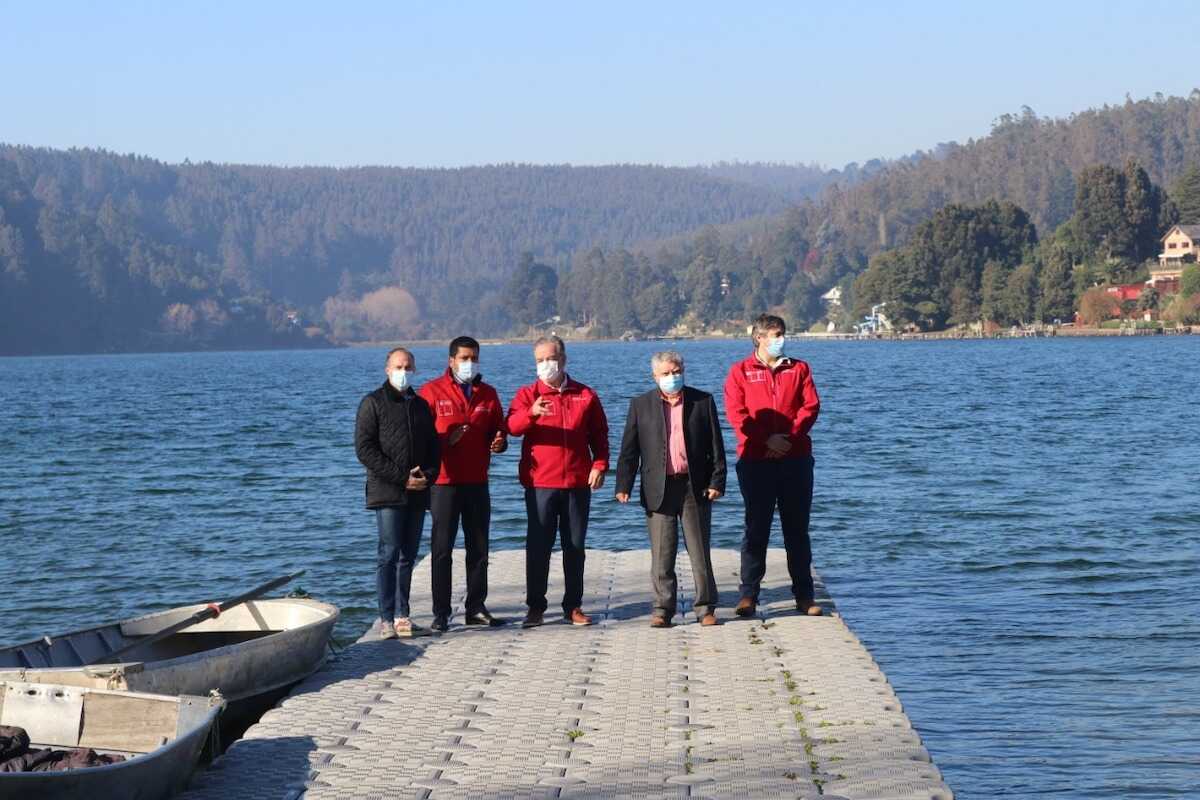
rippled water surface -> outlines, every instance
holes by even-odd
[[[815,559],[845,616],[891,678],[909,714],[959,797],[1200,798],[1200,445],[1200,337],[903,343],[793,342],[792,352],[811,361],[825,407],[814,431],[817,479],[813,529]],[[362,507],[362,473],[351,448],[357,399],[383,380],[381,350],[0,359],[0,642],[9,643],[197,600],[223,597],[290,570],[307,569],[302,588],[343,607],[342,637],[354,636],[372,617],[374,524]],[[569,372],[598,390],[608,410],[614,449],[629,397],[650,387],[646,362],[654,344],[571,344]],[[493,466],[494,547],[522,547],[524,527],[513,446]],[[611,500],[611,482],[594,503],[589,546],[620,549],[646,546],[640,514]],[[729,363],[748,350],[742,343],[681,342],[691,384],[718,392]],[[506,403],[533,372],[527,346],[485,346],[483,369]],[[714,516],[714,544],[737,546],[741,505],[731,474],[731,493]],[[431,378],[445,361],[442,348],[417,348],[420,377]],[[417,586],[414,604],[427,613],[428,588]],[[721,587],[728,605],[736,599],[732,583]]]

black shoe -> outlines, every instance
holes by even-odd
[[[531,628],[543,625],[544,621],[544,616],[543,612],[530,610],[526,616],[522,623],[522,628]]]
[[[449,626],[447,617],[442,616],[435,616],[430,627],[432,630],[438,633],[444,633],[448,631]]]
[[[477,612],[465,615],[465,625],[470,626],[476,626],[499,627],[506,625],[508,621],[507,619],[495,617],[486,610],[482,610]]]

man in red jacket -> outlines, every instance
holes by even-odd
[[[527,509],[526,577],[528,613],[522,627],[541,626],[547,603],[546,596],[550,558],[556,537],[561,533],[565,589],[562,606],[565,620],[575,625],[591,625],[591,619],[582,609],[585,545],[591,493],[601,488],[609,464],[608,422],[596,392],[566,375],[565,343],[555,335],[535,341],[534,352],[538,380],[518,390],[506,417],[510,435],[524,437],[519,468]]]
[[[737,473],[745,507],[745,530],[741,548],[740,599],[734,611],[739,617],[755,616],[761,582],[766,570],[766,554],[771,526],[777,504],[796,609],[811,616],[819,616],[822,608],[813,601],[814,590],[811,574],[811,546],[808,532],[813,490],[813,456],[809,432],[819,415],[820,403],[808,363],[784,355],[786,326],[780,317],[764,314],[756,319],[751,332],[755,353],[731,367],[723,389],[727,417],[737,437]]]
[[[502,453],[507,447],[502,407],[495,389],[482,381],[479,371],[480,344],[472,337],[460,336],[450,342],[448,368],[441,376],[423,385],[419,393],[432,411],[443,457],[440,474],[430,493],[431,529],[430,555],[434,630],[444,632],[448,627],[451,609],[452,554],[461,518],[466,552],[467,590],[463,619],[467,625],[496,626],[504,624],[504,620],[492,616],[486,608],[490,512],[488,473],[491,453]]]

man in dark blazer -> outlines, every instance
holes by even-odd
[[[652,581],[655,596],[651,627],[668,628],[677,609],[677,580],[675,570],[678,541],[678,523],[682,519],[684,536],[695,583],[694,611],[703,626],[718,625],[715,611],[719,598],[710,555],[711,504],[725,493],[726,465],[723,440],[714,399],[710,394],[684,385],[684,360],[678,352],[666,351],[652,355],[651,366],[656,388],[631,400],[619,455],[614,497],[623,504],[629,501],[636,474],[641,471],[641,504],[645,509],[652,553]]]

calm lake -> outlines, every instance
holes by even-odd
[[[845,617],[883,668],[958,797],[1164,798],[1200,796],[1200,448],[1200,337],[890,343],[791,341],[788,352],[811,362],[824,407],[813,434],[818,476],[813,522],[814,559]],[[358,399],[383,381],[383,351],[341,350],[0,359],[0,643],[10,643],[203,599],[221,599],[289,570],[306,569],[302,589],[344,608],[339,637],[355,637],[373,616],[374,522],[363,509],[362,471],[351,446]],[[657,343],[569,344],[569,373],[598,390],[608,412],[615,450],[629,397],[650,388],[648,360]],[[493,547],[523,547],[524,509],[515,475],[519,444],[493,461]],[[611,500],[611,479],[594,502],[588,546],[617,549],[647,547],[641,513]],[[719,393],[730,362],[748,353],[748,342],[682,342],[689,384]],[[534,379],[529,347],[484,346],[482,370],[507,404],[517,387]],[[730,494],[714,512],[714,546],[738,545],[742,505],[731,470]],[[445,363],[445,350],[416,347],[419,380],[434,377]],[[413,586],[418,619],[429,619],[428,586]],[[737,600],[732,579],[720,586],[726,607]]]

